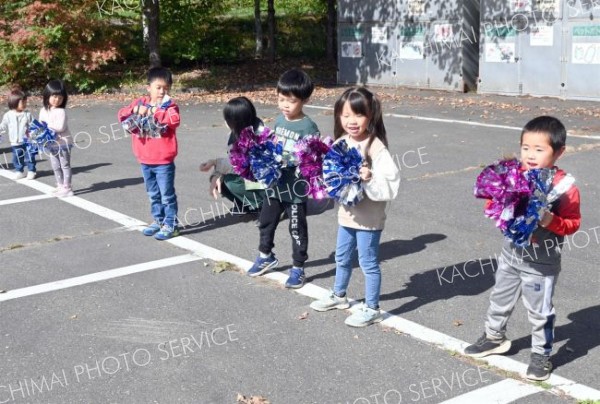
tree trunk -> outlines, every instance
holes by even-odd
[[[150,67],[160,66],[161,64],[159,46],[159,0],[143,0],[143,33],[144,47],[147,51],[149,56],[149,61]]]
[[[255,29],[255,41],[256,45],[255,52],[255,58],[262,58],[263,54],[263,36],[261,18],[260,0],[254,0]]]
[[[276,51],[276,45],[275,36],[276,26],[275,15],[274,0],[268,0],[268,41],[269,45],[268,50],[268,58],[269,62],[274,63],[275,59]]]
[[[336,0],[327,0],[327,8],[326,43],[326,56],[328,60],[335,61],[337,54],[336,28],[337,24]]]

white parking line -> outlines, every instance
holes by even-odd
[[[63,289],[86,284],[93,283],[114,278],[171,266],[201,260],[202,258],[193,254],[179,255],[181,256],[172,257],[129,266],[94,273],[76,277],[46,283],[18,289],[10,290],[0,295],[0,302],[11,300],[15,299]]]
[[[386,116],[404,119],[420,120],[425,121],[456,124],[482,127],[504,129],[508,130],[521,131],[521,127],[503,125],[491,124],[480,122],[460,120],[440,118],[412,115],[389,113],[383,115]],[[586,139],[600,140],[600,136],[588,135],[590,136],[583,135],[579,135],[568,132],[568,136]],[[333,107],[327,107],[311,105],[306,105],[307,108],[327,110],[333,110]]]
[[[0,201],[0,206],[4,206],[7,205],[20,203],[33,201],[51,198],[53,197],[52,195],[44,194],[45,195],[40,195],[25,197],[9,199]]]
[[[423,341],[436,345],[442,349],[462,352],[468,343],[398,316],[383,312],[385,320],[380,324],[393,328],[418,340]],[[217,261],[228,261],[246,270],[251,266],[252,262],[184,237],[180,236],[166,241],[183,249],[190,251],[194,255],[185,255],[172,258],[176,261],[189,262],[205,258]],[[76,196],[61,199],[65,202],[105,218],[141,231],[146,223]],[[545,382],[553,387],[552,391],[569,395],[580,400],[600,400],[600,391],[554,374]],[[527,365],[508,357],[492,355],[481,360],[500,369],[513,372],[524,373]],[[313,284],[308,284],[294,292],[314,298],[319,298],[328,294],[328,290]],[[165,266],[165,259],[104,272],[119,271],[126,275],[133,269],[133,273],[144,271],[144,266],[162,265],[150,268],[154,269]],[[19,183],[48,193],[53,188],[34,180]],[[7,300],[7,296],[14,298],[32,295],[49,291],[44,289],[32,289],[22,296],[7,293],[0,296],[0,301]],[[283,284],[288,278],[284,273],[273,272],[262,276]],[[75,280],[82,278],[88,279],[87,283],[99,281],[104,278],[93,279],[94,273],[83,277],[71,278]],[[59,286],[61,282],[70,282],[66,280],[53,282]],[[23,288],[11,292],[23,291],[31,288]],[[354,305],[350,310],[354,311],[358,305]]]
[[[544,391],[542,388],[512,379],[506,379],[497,383],[484,387],[478,389],[445,401],[439,404],[478,404],[482,403],[491,404],[508,404],[518,399]]]

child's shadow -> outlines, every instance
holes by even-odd
[[[191,215],[194,219],[189,224],[184,212],[183,223],[186,223],[180,234],[189,235],[210,230],[238,224],[252,222],[257,226],[260,213],[251,213],[243,215],[232,215],[226,205],[232,205],[223,198],[220,202],[216,202],[210,205],[210,210],[208,209],[203,213],[197,208]],[[309,199],[307,202],[307,216],[318,215],[334,207],[334,202],[330,199],[317,200]],[[280,220],[278,227],[282,231],[286,231],[288,216],[284,215],[283,219]],[[255,232],[258,233],[258,227]]]
[[[436,234],[434,233],[421,235],[416,237],[411,240],[404,240],[396,239],[385,242],[380,245],[379,254],[379,258],[380,262],[390,260],[397,257],[412,254],[424,250],[428,244],[439,241],[444,240],[447,236],[443,234]],[[322,278],[328,278],[335,275],[335,251],[332,251],[327,258],[324,258],[307,262],[306,267],[313,267],[325,265],[333,265],[333,269],[315,275],[307,278],[307,282]],[[355,268],[359,266],[357,257],[355,252],[352,266]]]
[[[442,300],[447,300],[456,296],[471,296],[480,294],[493,286],[494,282],[494,273],[497,268],[497,263],[495,259],[482,259],[478,260],[472,260],[413,274],[404,288],[395,292],[380,295],[380,301],[395,300],[413,296],[414,299],[388,312],[396,315],[408,312],[435,301]]]
[[[89,186],[85,188],[77,189],[75,193],[78,195],[100,191],[110,189],[119,188],[123,188],[134,185],[142,184],[144,181],[142,177],[135,177],[131,178],[124,178],[116,180],[104,182],[94,183]]]
[[[589,351],[600,345],[600,305],[595,305],[570,314],[567,317],[571,322],[567,324],[555,327],[555,343],[562,341],[567,340],[551,358],[554,369],[587,355]],[[509,354],[513,354],[523,349],[529,349],[531,345],[531,336],[529,335],[512,341],[512,346]]]
[[[194,219],[192,223],[186,223],[186,218],[184,214],[182,223],[184,225],[180,232],[181,235],[189,235],[238,224],[243,223],[248,223],[252,222],[257,226],[258,214],[256,213],[250,213],[243,215],[233,215],[228,211],[224,210],[224,205],[210,212],[210,214],[205,217],[195,213],[193,217]],[[258,228],[256,228],[256,232],[258,232]]]

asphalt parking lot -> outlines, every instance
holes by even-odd
[[[10,150],[6,142],[0,144],[0,291],[0,403],[235,403],[238,395],[263,397],[273,403],[487,403],[490,397],[500,403],[559,403],[600,398],[600,305],[598,301],[600,248],[600,185],[596,175],[600,137],[587,119],[561,117],[560,111],[577,108],[577,102],[539,101],[571,127],[590,129],[568,138],[569,150],[558,164],[576,177],[581,194],[582,225],[579,232],[567,239],[555,299],[557,314],[554,376],[546,383],[530,384],[518,376],[528,363],[530,328],[524,308],[518,305],[508,326],[513,347],[506,357],[492,357],[488,364],[461,357],[460,348],[480,337],[502,236],[482,213],[482,203],[472,196],[473,183],[482,166],[518,150],[519,129],[530,117],[498,109],[485,116],[466,105],[447,109],[447,102],[426,102],[431,93],[415,93],[411,103],[385,106],[390,151],[402,173],[400,195],[390,206],[381,244],[382,282],[381,306],[389,315],[382,324],[354,330],[343,324],[347,311],[316,313],[309,309],[310,302],[332,286],[335,270],[333,255],[337,225],[334,205],[329,201],[310,201],[308,284],[296,293],[281,286],[292,263],[287,224],[282,222],[275,241],[280,271],[254,280],[222,264],[226,261],[245,268],[255,258],[259,236],[252,217],[233,217],[227,213],[228,202],[213,200],[208,194],[208,176],[197,171],[201,161],[224,155],[227,136],[219,103],[182,102],[176,185],[183,228],[181,237],[163,243],[143,236],[139,230],[151,220],[140,169],[131,152],[130,141],[115,120],[120,103],[75,101],[69,111],[69,124],[78,141],[72,155],[74,197],[61,199],[49,196],[54,178],[47,157],[38,162],[37,180],[9,180]],[[306,110],[325,135],[332,132],[331,100],[315,100]],[[349,288],[350,298],[363,298],[363,278],[357,267]],[[266,123],[278,113],[273,105],[256,105]],[[503,103],[520,101],[506,98]]]

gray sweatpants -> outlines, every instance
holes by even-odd
[[[70,149],[61,147],[60,149],[54,150],[48,154],[55,177],[58,186],[62,185],[67,188],[71,188],[71,180],[72,174],[70,162]]]
[[[498,268],[495,275],[495,283],[490,298],[490,304],[485,325],[487,335],[496,338],[504,337],[507,324],[519,296],[521,296],[528,313],[528,319],[532,326],[532,352],[547,356],[551,353],[554,336],[555,312],[552,299],[556,282],[558,275],[545,276],[528,273],[518,269],[509,263],[501,256],[498,261]]]

